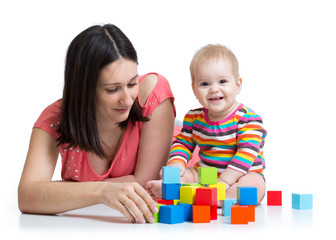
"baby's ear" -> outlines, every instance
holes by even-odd
[[[237,94],[239,94],[241,90],[242,86],[242,78],[238,78],[236,82],[237,90]]]
[[[193,92],[197,100],[197,97],[195,91],[195,85],[193,81],[192,84],[191,84]]]

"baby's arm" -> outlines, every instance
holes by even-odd
[[[229,186],[233,185],[234,183],[238,182],[239,179],[247,174],[258,155],[260,150],[262,139],[265,135],[266,131],[263,127],[261,116],[251,113],[242,116],[238,122],[237,145],[237,151],[231,162],[221,175],[219,179],[224,182]]]
[[[227,189],[229,188],[235,183],[243,176],[246,174],[237,171],[229,168],[228,168],[223,171],[218,179],[219,182],[224,182],[225,184],[225,188]]]

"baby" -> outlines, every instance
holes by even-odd
[[[263,151],[266,134],[261,117],[246,106],[236,101],[236,96],[241,92],[242,82],[238,69],[238,62],[234,54],[223,45],[207,45],[199,50],[194,56],[190,65],[190,70],[192,81],[192,89],[199,102],[203,107],[191,110],[185,115],[181,132],[173,142],[167,166],[176,166],[180,167],[181,183],[189,183],[198,182],[198,167],[217,167],[218,175],[218,182],[224,182],[226,187],[226,198],[236,198],[236,187],[241,186],[255,186],[258,191],[258,205],[265,195],[265,183],[263,171],[265,165]],[[153,180],[146,184],[147,191],[155,198],[161,198],[161,180]],[[192,167],[187,167],[187,163],[191,158],[197,144],[199,148],[199,161]]]

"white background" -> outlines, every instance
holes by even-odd
[[[314,213],[319,212],[319,206],[328,206],[332,197],[333,176],[335,165],[335,127],[336,35],[336,8],[333,1],[320,0],[312,1],[260,1],[173,0],[167,1],[94,0],[62,1],[11,0],[0,2],[0,100],[1,108],[0,127],[1,167],[0,182],[1,186],[0,227],[10,231],[17,230],[20,213],[17,207],[17,187],[27,152],[32,126],[44,108],[62,96],[64,61],[67,48],[71,40],[81,31],[94,24],[114,23],[130,38],[138,53],[140,74],[154,71],[163,74],[169,81],[176,99],[177,116],[180,120],[188,110],[199,106],[192,92],[190,85],[189,64],[195,51],[207,43],[222,43],[234,51],[240,63],[240,73],[243,79],[243,88],[238,100],[250,107],[262,116],[268,133],[265,146],[266,168],[265,172],[268,190],[284,190],[284,201],[291,202],[290,196],[292,192],[314,194]],[[54,176],[60,178],[59,167]]]

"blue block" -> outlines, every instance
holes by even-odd
[[[166,205],[164,206],[160,206],[159,219],[160,223],[172,224],[183,223],[184,221],[184,207],[179,205]]]
[[[181,184],[168,184],[162,183],[162,199],[169,200],[176,200],[180,199],[180,190]]]
[[[192,206],[194,205],[190,204],[182,203],[178,203],[178,205],[183,206],[184,210],[184,221],[193,221]]]
[[[292,208],[295,209],[301,210],[308,209],[312,209],[313,207],[313,195],[311,194],[294,194],[293,192],[292,197]]]
[[[179,167],[169,166],[166,166],[162,167],[162,182],[165,183],[180,183],[180,169]]]
[[[237,203],[240,205],[257,205],[257,188],[255,187],[237,187]]]
[[[237,200],[233,198],[229,199],[226,199],[222,202],[224,203],[223,210],[223,215],[226,217],[230,217],[231,215],[231,206],[236,204],[237,202]]]

